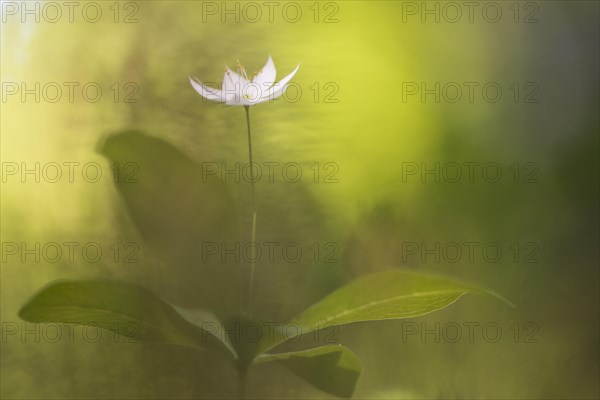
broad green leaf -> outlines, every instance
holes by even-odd
[[[143,342],[183,345],[200,349],[213,350],[234,358],[227,346],[210,333],[187,321],[170,306],[148,290],[133,284],[117,281],[93,281],[58,281],[46,286],[23,306],[19,314],[23,320],[36,323],[64,323],[98,327]]]
[[[123,199],[129,214],[148,246],[166,265],[167,271],[153,275],[148,270],[144,275],[144,284],[157,290],[166,300],[194,308],[201,307],[216,311],[226,307],[229,301],[234,308],[239,306],[238,292],[232,282],[234,266],[227,268],[224,264],[212,265],[203,260],[203,245],[236,241],[238,232],[237,212],[228,188],[222,181],[218,172],[209,168],[217,168],[216,163],[206,167],[166,141],[135,131],[128,131],[106,137],[99,145],[101,154],[108,158],[115,175],[115,184]],[[202,158],[201,149],[194,152],[196,157]],[[209,260],[220,260],[216,255]]]
[[[102,141],[99,151],[113,163],[112,168],[115,175],[115,184],[123,196],[129,212],[144,237],[151,242],[158,245],[171,256],[175,257],[174,250],[189,251],[181,242],[188,234],[190,243],[198,244],[198,239],[209,238],[217,240],[230,229],[237,229],[237,220],[232,199],[225,185],[220,179],[217,173],[208,173],[209,167],[204,168],[197,162],[166,141],[134,131],[130,131],[109,136]]]
[[[229,351],[233,355],[237,354],[234,348],[230,341],[229,337],[225,328],[220,321],[212,312],[204,310],[193,310],[173,305],[173,308],[187,321],[202,329],[205,332],[209,334],[208,338],[214,338],[219,340]]]
[[[328,393],[342,397],[351,397],[362,370],[359,358],[346,347],[335,345],[330,345],[302,351],[273,354],[264,354],[255,359],[255,364],[259,364],[274,361],[278,362],[314,386]]]
[[[286,334],[280,334],[276,336],[274,341],[266,341],[262,343],[260,350],[265,351],[276,346],[286,340],[298,335],[332,326],[364,321],[368,321],[409,318],[423,315],[445,307],[453,303],[470,290],[470,286],[449,280],[442,277],[415,273],[404,270],[392,270],[384,272],[363,276],[338,289],[291,320],[288,325],[293,325],[296,329],[286,330]],[[293,332],[293,336],[289,335],[289,331]]]

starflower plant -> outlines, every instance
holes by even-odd
[[[226,65],[221,90],[211,88],[201,82],[189,77],[191,85],[202,96],[207,99],[233,106],[244,106],[246,114],[250,176],[252,195],[252,212],[251,243],[256,244],[256,227],[257,219],[255,186],[251,132],[249,111],[250,106],[278,98],[284,93],[290,81],[299,69],[300,64],[279,82],[275,84],[276,74],[276,69],[271,56],[269,55],[265,66],[249,78],[244,67],[238,60],[236,65],[237,73]],[[256,256],[256,246],[252,246],[252,253],[250,271],[248,302],[252,301]]]
[[[19,314],[23,320],[36,323],[62,323],[98,327],[141,342],[185,347],[198,351],[209,351],[230,362],[238,377],[238,399],[246,399],[248,370],[259,364],[274,363],[281,365],[322,391],[341,397],[352,397],[362,369],[359,358],[348,348],[342,345],[325,345],[293,351],[282,350],[282,345],[310,332],[353,323],[418,317],[449,306],[469,292],[494,293],[442,277],[398,268],[359,277],[335,290],[289,320],[267,325],[270,329],[262,333],[261,316],[253,309],[252,294],[257,256],[254,252],[250,258],[251,265],[246,271],[248,285],[240,296],[244,303],[228,314],[216,311],[223,298],[215,277],[204,270],[206,283],[198,296],[206,300],[203,310],[182,308],[179,301],[172,300],[172,304],[142,286],[118,280],[76,280],[53,282],[43,288],[22,307]],[[237,232],[237,222],[231,220],[233,200],[228,188],[222,185],[201,184],[200,163],[165,141],[133,130],[108,136],[101,144],[100,151],[110,162],[122,165],[132,163],[144,172],[144,178],[132,186],[125,180],[114,180],[132,219],[147,244],[171,267],[190,261],[195,269],[199,263],[194,252],[203,236],[202,228],[213,233],[226,226]],[[266,65],[250,79],[240,64],[237,73],[226,67],[222,90],[216,90],[190,78],[192,87],[205,98],[234,106],[244,106],[246,114],[250,170],[253,162],[249,110],[251,106],[281,96],[300,66],[277,83],[274,63],[269,55]],[[232,319],[236,326],[261,328],[261,335],[256,339],[231,333]],[[256,244],[256,209],[254,179],[251,175],[252,211],[251,243]],[[189,278],[176,276],[178,286]],[[218,289],[211,292],[213,284]]]

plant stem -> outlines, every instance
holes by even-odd
[[[251,237],[252,253],[250,263],[250,274],[249,283],[248,302],[247,306],[249,309],[253,296],[254,278],[256,262],[256,224],[257,218],[256,205],[255,182],[253,164],[252,142],[251,137],[251,131],[249,111],[250,106],[244,106],[246,115],[248,138],[249,164],[251,189],[252,205],[252,218]]]
[[[246,368],[241,368],[239,369],[238,370],[238,399],[241,400],[245,400],[246,398],[247,376],[248,369]]]

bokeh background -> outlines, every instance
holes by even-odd
[[[247,162],[244,109],[206,102],[189,86],[188,75],[220,84],[224,65],[233,66],[238,58],[250,72],[261,68],[270,53],[281,77],[302,63],[286,98],[251,108],[255,161],[299,162],[307,179],[258,182],[258,239],[298,243],[305,248],[314,243],[335,243],[335,263],[305,258],[300,262],[258,263],[256,306],[265,320],[284,321],[356,275],[396,267],[441,273],[469,280],[499,292],[516,304],[515,310],[493,299],[470,295],[442,311],[414,320],[344,326],[331,336],[356,352],[365,368],[354,397],[364,399],[536,398],[540,399],[593,398],[599,397],[598,152],[599,4],[591,1],[479,2],[472,14],[460,2],[461,18],[448,3],[378,1],[278,2],[269,21],[269,7],[258,1],[262,15],[257,22],[248,3],[184,1],[98,2],[103,17],[93,24],[80,14],[86,3],[81,1],[70,22],[65,5],[57,23],[52,9],[38,20],[10,12],[3,0],[1,40],[2,225],[1,310],[2,326],[0,396],[6,399],[113,398],[226,398],[235,396],[235,372],[223,362],[185,349],[124,343],[105,333],[100,340],[83,340],[81,328],[52,342],[18,319],[18,310],[41,286],[56,279],[109,277],[141,283],[175,304],[201,306],[199,291],[211,287],[227,314],[236,302],[246,265],[223,266],[228,275],[214,282],[205,280],[202,268],[164,263],[140,235],[112,181],[109,161],[97,152],[106,135],[131,128],[166,141],[198,162]],[[258,398],[329,398],[276,365],[256,368],[249,377],[249,395]],[[87,262],[80,253],[51,262],[7,253],[6,243],[46,244],[52,242],[98,243],[106,254],[97,262]],[[84,181],[76,168],[73,183],[64,176],[58,183],[5,173],[10,163],[43,166],[53,162],[99,163],[104,176],[95,183]],[[477,167],[471,182],[465,169],[457,182],[442,173],[438,183],[433,175],[407,174],[406,168],[467,163],[497,163],[503,175],[497,182],[488,182]],[[7,94],[7,81],[28,87],[55,81],[65,90],[58,102]],[[227,184],[234,200],[230,211],[240,219],[240,232],[248,232],[249,186],[244,180]],[[474,258],[430,255],[423,249],[463,242],[478,243]],[[407,88],[432,88],[456,81],[464,92],[456,103],[452,86],[436,95],[407,94]],[[121,249],[130,242],[140,246],[135,264],[113,257],[111,245]],[[104,89],[98,102],[85,101],[80,89],[91,81]],[[480,253],[486,242],[502,247],[503,256],[496,262]],[[489,82],[502,89],[502,97],[493,103],[481,90]],[[481,332],[486,323],[503,329],[497,342]],[[336,182],[323,182],[328,161],[337,165]],[[64,82],[79,82],[71,103]],[[315,183],[309,166],[318,163],[322,175]],[[462,326],[462,337],[454,343],[451,326]],[[471,102],[464,82],[477,82]],[[407,336],[408,323],[416,324],[420,332]],[[466,323],[478,324],[470,341]],[[408,246],[418,245],[417,255],[407,253]],[[439,18],[424,11],[439,8]],[[114,82],[121,89],[115,100]],[[208,235],[215,227],[202,227]]]

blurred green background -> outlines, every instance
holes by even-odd
[[[355,350],[365,368],[354,397],[360,399],[545,398],[599,398],[598,152],[599,3],[589,1],[481,2],[470,15],[460,1],[461,19],[446,2],[355,1],[278,3],[269,21],[268,6],[258,1],[262,16],[256,23],[247,2],[150,1],[146,2],[98,2],[103,18],[92,24],[80,14],[86,3],[79,3],[71,23],[62,4],[63,18],[52,24],[53,12],[37,21],[30,15],[25,22],[2,1],[1,61],[3,89],[1,117],[3,177],[2,182],[1,352],[0,397],[8,399],[110,398],[227,398],[235,396],[235,373],[223,362],[183,349],[122,343],[105,333],[99,341],[83,340],[78,327],[72,341],[65,335],[55,343],[23,333],[34,325],[22,325],[16,312],[43,285],[58,278],[109,277],[143,283],[174,303],[199,306],[199,288],[207,286],[223,297],[222,304],[234,304],[245,264],[224,268],[231,276],[216,285],[202,280],[202,269],[164,264],[143,241],[111,179],[108,161],[96,151],[105,135],[130,128],[167,141],[198,162],[246,162],[247,144],[243,109],[205,102],[189,85],[188,76],[220,84],[224,65],[234,66],[238,58],[249,71],[259,70],[271,53],[280,78],[302,63],[286,98],[251,108],[255,162],[298,162],[307,176],[295,184],[283,179],[258,183],[258,240],[337,245],[336,262],[265,263],[257,265],[257,306],[265,320],[284,321],[356,275],[394,267],[406,267],[468,279],[501,293],[518,306],[514,310],[492,299],[467,296],[443,311],[413,320],[345,326],[333,334],[335,340]],[[270,364],[251,371],[249,396],[259,398],[329,398],[286,371]],[[108,256],[93,264],[78,256],[53,263],[7,253],[6,243],[98,242]],[[10,163],[37,163],[99,163],[104,176],[96,183],[85,182],[77,172],[73,183],[64,178],[57,183],[4,173]],[[407,167],[497,162],[503,177],[490,183],[479,174],[457,180],[407,174]],[[423,249],[456,242],[495,243],[503,249],[502,259],[493,263],[476,251],[474,260],[421,254]],[[64,88],[63,97],[55,103],[7,94],[7,81],[28,86],[56,82]],[[228,185],[236,202],[230,213],[240,216],[240,232],[248,232],[249,205],[248,182]],[[309,165],[331,162],[339,166],[336,183],[313,182]],[[138,263],[114,262],[109,246],[139,243]],[[439,95],[406,94],[408,88],[434,87],[456,81],[463,89],[463,98],[453,103],[452,85]],[[429,330],[459,324],[463,337],[455,342],[423,333],[422,322]],[[98,102],[85,101],[80,89],[93,81],[104,90]],[[489,82],[503,90],[498,102],[486,100],[481,88]],[[483,336],[481,328],[491,322],[503,330],[498,342]],[[69,102],[64,82],[80,82]],[[465,82],[476,82],[473,101],[469,101]],[[479,323],[471,341],[465,323]],[[133,82],[135,104],[124,102]],[[408,323],[415,323],[420,332],[406,336]],[[416,256],[406,253],[411,243],[421,247]],[[120,89],[116,102],[111,87],[116,81]],[[441,17],[424,13],[437,5]],[[503,14],[492,22],[496,6]],[[303,13],[294,23],[296,7]],[[240,14],[222,14],[226,8]]]

